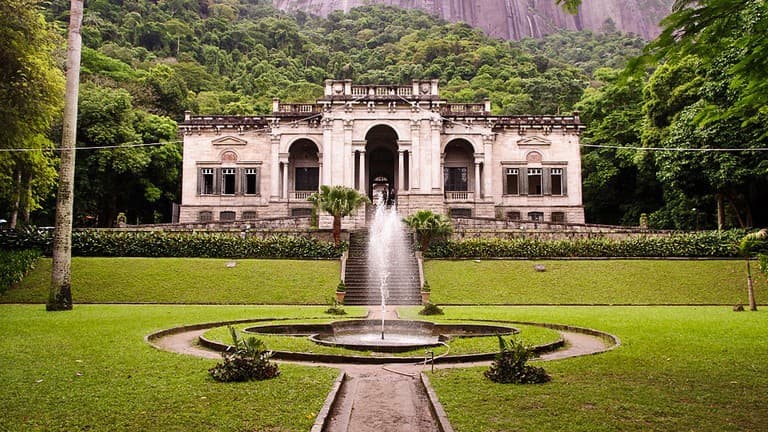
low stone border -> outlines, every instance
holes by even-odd
[[[429,380],[425,373],[421,372],[420,375],[421,382],[425,389],[428,397],[431,412],[433,417],[437,423],[440,432],[454,432],[454,430],[448,419],[448,417],[437,396],[433,389]]]
[[[346,376],[346,372],[341,371],[334,383],[323,405],[316,418],[315,422],[309,432],[322,432],[322,431],[326,424],[329,414],[336,404],[341,387]]]

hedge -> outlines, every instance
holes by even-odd
[[[744,234],[740,229],[732,231],[684,233],[656,237],[638,236],[620,240],[601,238],[591,238],[562,240],[514,239],[481,238],[445,241],[432,244],[424,256],[430,258],[517,258],[600,257],[612,258],[657,257],[733,257],[738,256],[735,246]]]
[[[0,250],[0,294],[2,294],[14,284],[20,282],[23,278],[34,266],[41,254],[38,250],[30,249],[25,250]]]
[[[126,257],[192,257],[215,258],[294,258],[315,259],[338,258],[347,245],[343,244],[337,248],[330,242],[326,242],[311,238],[278,235],[265,238],[251,237],[242,238],[237,235],[217,233],[170,233],[161,231],[141,232],[103,231],[75,231],[72,235],[72,256]],[[32,231],[0,231],[0,249],[16,249],[37,248],[50,255],[52,248],[52,233]]]

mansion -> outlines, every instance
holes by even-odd
[[[323,184],[350,186],[371,197],[374,191],[385,190],[396,200],[400,214],[407,215],[424,208],[455,217],[489,218],[574,223],[584,223],[581,189],[580,134],[582,127],[578,115],[492,115],[489,100],[476,104],[452,103],[441,99],[437,80],[416,81],[408,85],[355,85],[349,80],[325,82],[324,97],[314,103],[284,104],[275,98],[271,115],[259,116],[186,115],[179,128],[183,136],[183,180],[179,222],[236,221],[310,215],[312,205],[306,199]]]

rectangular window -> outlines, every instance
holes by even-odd
[[[312,209],[310,208],[295,208],[291,209],[291,216],[296,217],[310,217],[312,213]]]
[[[564,223],[565,221],[565,213],[563,212],[552,212],[551,217],[551,221],[555,223]]]
[[[244,168],[244,193],[248,195],[259,195],[258,174],[258,168]]]
[[[201,176],[201,180],[200,195],[210,195],[214,193],[214,168],[201,168],[200,171]]]
[[[467,167],[444,167],[445,186],[445,191],[468,191],[468,172]]]
[[[222,178],[222,195],[234,195],[236,192],[236,169],[232,168],[224,168],[221,170]]]
[[[297,167],[295,170],[295,178],[294,191],[317,191],[319,186],[319,167]]]
[[[212,212],[210,211],[203,211],[199,212],[199,221],[202,222],[208,222],[212,221]]]
[[[242,216],[243,220],[252,220],[257,219],[257,212],[255,211],[243,211]]]
[[[221,212],[220,213],[220,221],[234,221],[236,218],[236,213],[233,211],[223,211]]]
[[[529,212],[528,215],[528,219],[532,221],[543,221],[543,212]]]
[[[551,185],[551,195],[563,195],[562,181],[563,175],[562,177],[563,172],[562,168],[552,168],[551,171],[550,183]]]
[[[530,168],[527,170],[528,182],[528,195],[542,195],[542,168]]]
[[[519,169],[515,168],[507,168],[505,171],[505,177],[506,195],[519,195]]]
[[[521,219],[521,215],[519,211],[509,211],[511,212],[507,212],[507,219],[511,221],[518,221]]]
[[[461,208],[451,208],[449,211],[450,217],[457,218],[471,218],[472,216],[472,211],[471,209]]]

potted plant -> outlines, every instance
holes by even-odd
[[[423,285],[421,289],[421,294],[422,304],[424,305],[428,303],[430,298],[431,289],[429,283],[425,280]]]
[[[346,287],[344,281],[340,281],[336,289],[336,299],[339,304],[343,304],[345,295]]]

